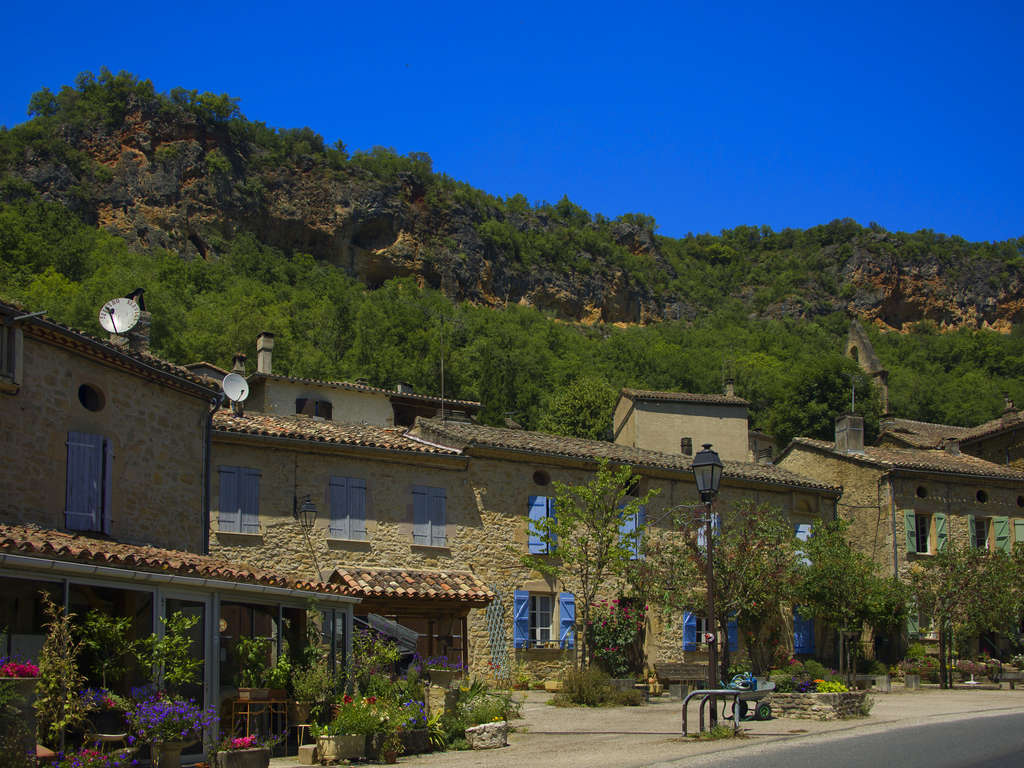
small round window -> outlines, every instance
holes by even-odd
[[[986,503],[988,500],[988,493],[984,490],[979,490],[976,494],[976,498],[979,503]]]
[[[82,406],[90,411],[97,412],[103,409],[105,405],[105,399],[101,391],[94,387],[88,384],[82,384],[78,390],[78,398]]]
[[[1024,496],[1018,496],[1017,499],[1017,506],[1020,507],[1024,508]]]
[[[538,470],[533,473],[533,480],[536,485],[543,486],[548,485],[551,481],[549,473],[543,470]]]
[[[916,496],[922,499],[927,498],[928,492],[925,486],[918,486],[916,490]]]

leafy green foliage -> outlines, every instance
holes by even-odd
[[[141,661],[154,670],[154,682],[159,691],[178,692],[185,686],[196,683],[199,679],[199,673],[203,663],[202,656],[194,653],[192,631],[198,624],[200,618],[196,615],[191,615],[178,611],[168,618],[160,617],[161,622],[165,625],[162,637],[154,634],[140,642],[138,654]]]
[[[109,682],[114,682],[124,677],[130,660],[135,654],[136,644],[128,638],[131,622],[130,617],[113,617],[98,611],[89,611],[84,622],[78,632],[83,656],[94,678],[98,677],[101,687],[107,690]]]
[[[42,590],[43,611],[47,619],[47,634],[38,659],[39,675],[36,685],[35,707],[39,737],[45,743],[63,748],[66,732],[81,728],[85,723],[89,705],[80,695],[86,679],[79,670],[78,661],[80,646],[74,639],[72,621],[75,614],[65,613],[61,606],[56,605],[46,592]]]

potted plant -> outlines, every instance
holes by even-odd
[[[431,684],[443,687],[449,687],[452,681],[465,676],[465,668],[461,660],[450,659],[445,655],[425,658],[416,656],[413,663],[422,670],[424,675],[429,679]]]
[[[236,680],[240,699],[262,700],[269,698],[269,690],[262,686],[269,656],[270,638],[266,637],[240,637],[234,646],[239,665],[239,671]]]
[[[89,688],[81,692],[80,696],[90,709],[89,719],[92,735],[127,734],[127,724],[125,718],[125,713],[129,705],[122,697],[104,688],[94,689]]]
[[[0,735],[0,745],[13,749],[17,745],[28,754],[34,749],[36,742],[36,720],[33,706],[35,698],[35,687],[39,673],[38,667],[30,662],[0,657],[0,733],[7,732],[7,741]]]
[[[297,668],[292,675],[291,684],[294,700],[290,708],[289,721],[293,723],[310,724],[313,706],[325,703],[334,685],[332,678],[325,664],[314,664],[309,666]]]
[[[280,654],[275,665],[264,670],[262,685],[268,689],[268,698],[276,700],[283,700],[288,698],[287,688],[291,677],[291,663],[286,655]]]
[[[214,768],[268,768],[270,759],[272,743],[262,740],[256,735],[225,739],[215,753]]]
[[[394,714],[394,718],[397,732],[402,743],[403,753],[408,754],[417,754],[429,751],[430,747],[430,736],[424,702],[410,699],[399,706]]]
[[[93,747],[83,747],[75,752],[64,753],[62,760],[56,764],[57,768],[127,768],[137,762],[128,754],[115,752],[105,753]]]
[[[132,735],[141,742],[152,745],[154,753],[159,756],[158,768],[179,768],[182,749],[201,738],[205,729],[211,726],[218,720],[214,706],[203,710],[193,702],[158,696],[135,704],[127,713],[127,718]]]
[[[377,699],[372,696],[361,699],[356,699],[346,693],[335,708],[336,712],[334,719],[325,726],[314,726],[312,730],[318,746],[318,753],[322,761],[354,759],[365,756],[367,752],[367,737],[379,729],[382,723],[388,720],[387,713],[378,706]]]

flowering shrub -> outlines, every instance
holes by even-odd
[[[644,609],[630,606],[626,601],[614,600],[601,600],[593,606],[591,613],[591,622],[588,628],[591,638],[590,645],[594,653],[594,661],[612,677],[626,677],[638,670],[639,666],[635,651],[642,637],[645,621]]]
[[[389,720],[389,714],[386,707],[374,696],[355,698],[345,693],[340,703],[336,705],[334,719],[327,725],[314,729],[314,736],[325,735],[356,734],[369,735],[380,729],[382,722]]]
[[[938,682],[938,661],[935,657],[929,656],[925,656],[922,658],[905,659],[899,663],[899,669],[904,675],[911,674],[920,675],[921,678],[929,682]]]
[[[227,742],[226,749],[231,750],[248,749],[257,746],[257,735],[253,734],[248,736],[234,738]]]
[[[846,685],[838,681],[815,681],[817,692],[822,693],[839,693],[846,692],[849,690]]]
[[[90,709],[103,711],[108,710],[127,710],[130,705],[124,698],[104,688],[89,688],[82,691],[79,695],[82,700]]]
[[[818,681],[812,680],[803,680],[796,684],[795,690],[799,693],[810,693],[817,692]]]
[[[21,662],[11,659],[4,659],[0,658],[0,677],[39,677],[39,671],[38,667],[30,662]]]
[[[128,756],[114,752],[110,753],[103,753],[93,748],[83,748],[76,752],[63,755],[57,764],[57,768],[124,768],[137,765],[138,760],[130,760]]]
[[[204,711],[192,701],[183,701],[156,697],[136,704],[127,714],[133,737],[146,743],[163,742],[192,741],[200,737],[205,729],[217,722],[216,708],[212,706]]]
[[[465,670],[465,666],[460,659],[449,659],[447,655],[426,657],[417,654],[413,657],[412,664],[420,669],[435,669],[457,671]]]
[[[410,730],[427,727],[427,719],[423,701],[409,700],[400,705],[396,714],[396,727],[400,730]]]

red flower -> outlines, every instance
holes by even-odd
[[[343,703],[347,704],[351,704],[353,700],[351,696],[347,694],[345,694],[343,698]]]

